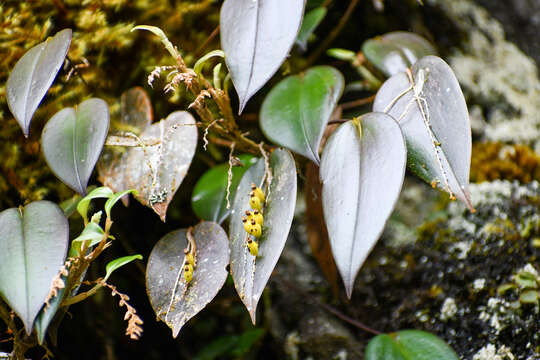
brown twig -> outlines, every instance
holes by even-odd
[[[218,25],[212,32],[204,42],[199,46],[195,52],[195,57],[197,58],[201,56],[203,51],[204,51],[209,44],[218,34],[220,30],[220,26]]]
[[[351,0],[351,1],[343,16],[340,20],[337,25],[329,34],[314,52],[311,54],[306,63],[305,68],[307,68],[311,66],[326,50],[340,33],[348,21],[358,3],[358,0]]]
[[[363,98],[348,102],[343,103],[339,105],[342,109],[342,110],[346,110],[367,104],[371,103],[375,100],[375,95],[373,95],[366,98]]]
[[[377,335],[381,334],[382,332],[371,328],[357,320],[353,319],[331,306],[327,304],[323,303],[308,292],[291,283],[290,281],[280,276],[278,281],[284,284],[289,288],[294,291],[298,293],[305,299],[309,300],[316,305],[317,305],[344,321],[360,329],[372,334]]]

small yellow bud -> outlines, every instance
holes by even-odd
[[[251,185],[252,193],[260,199],[261,203],[264,203],[265,201],[265,197],[264,193],[261,188],[257,187],[253,182]]]
[[[261,202],[260,198],[254,195],[253,194],[250,198],[250,205],[253,209],[261,211]]]
[[[246,232],[250,233],[251,228],[251,224],[250,220],[249,220],[244,216],[242,219],[243,225]]]
[[[183,275],[186,282],[187,283],[189,284],[192,280],[193,276],[193,267],[191,264],[187,263],[186,263],[184,267],[184,271]]]
[[[247,243],[247,245],[249,249],[251,255],[256,256],[258,255],[258,246],[257,242],[252,240],[253,239],[248,238]]]
[[[252,212],[252,217],[255,221],[258,224],[262,227],[264,223],[264,219],[262,214],[261,211],[257,210],[256,210]]]
[[[250,226],[249,234],[250,234],[256,237],[256,238],[260,237],[262,233],[262,229],[260,225],[256,223],[254,219],[252,219]]]

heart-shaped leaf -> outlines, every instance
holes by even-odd
[[[264,224],[262,228],[262,235],[258,241],[258,257],[252,256],[247,247],[247,234],[243,227],[242,216],[246,210],[250,210],[250,199],[249,195],[252,183],[259,185],[263,178],[265,171],[264,159],[260,160],[245,173],[238,186],[231,213],[229,230],[231,253],[231,271],[237,292],[250,314],[253,324],[256,319],[256,307],[268,280],[283,250],[290,228],[294,214],[297,187],[296,168],[292,155],[288,150],[278,149],[271,154],[270,161],[270,167],[273,177],[266,195],[266,200],[264,206]]]
[[[194,188],[192,195],[192,207],[196,215],[201,219],[215,222],[220,224],[229,216],[231,209],[227,209],[227,188],[229,164],[225,163],[216,166],[207,171],[198,181]],[[250,155],[240,155],[239,159],[245,165],[241,166],[235,166],[231,168],[232,176],[230,185],[229,204],[232,204],[236,193],[236,189],[243,175],[258,159]]]
[[[155,145],[134,147],[129,150],[127,161],[127,187],[137,190],[136,198],[143,204],[150,207],[165,221],[167,208],[175,193],[187,173],[196,149],[198,133],[194,118],[190,113],[183,111],[177,111],[172,113],[165,119],[146,128],[140,137],[142,142]]]
[[[72,37],[72,33],[71,29],[64,29],[52,37],[28,50],[16,64],[9,76],[6,87],[6,96],[9,108],[22,129],[25,136],[28,137],[31,119],[34,113],[53,82],[64,61],[68,51]]]
[[[413,33],[399,31],[385,34],[365,41],[362,46],[362,51],[366,58],[387,76],[391,76],[404,71],[415,63],[419,59],[425,56],[438,54],[435,49],[425,38]]]
[[[351,297],[355,278],[361,266],[381,234],[399,196],[404,177],[406,162],[406,145],[399,126],[395,120],[383,113],[369,113],[356,120],[344,123],[330,137],[323,151],[320,170],[324,216],[335,261],[346,288],[347,296]]]
[[[42,148],[48,165],[59,179],[75,191],[85,195],[88,181],[101,152],[107,135],[109,124],[109,111],[106,102],[97,98],[92,98],[83,102],[75,108],[66,108],[56,113],[47,123],[42,134]]]
[[[149,97],[143,89],[139,87],[134,87],[123,93],[121,97],[121,115],[118,121],[111,121],[111,133],[133,142],[147,127],[151,125],[153,118],[152,106]],[[118,146],[106,146],[100,159],[97,165],[98,175],[98,179],[104,186],[108,186],[115,192],[119,192],[128,189],[126,182],[127,166],[127,155],[129,148]],[[122,197],[122,202],[127,206],[129,203],[129,197]]]
[[[184,250],[188,244],[188,234],[186,229],[174,231],[164,236],[154,247],[150,255],[147,267],[146,285],[151,304],[158,318],[164,322],[172,329],[173,337],[177,336],[184,324],[206,306],[216,295],[223,285],[227,277],[226,267],[229,262],[229,252],[227,235],[219,225],[211,222],[201,222],[192,230],[192,236],[196,246],[195,266],[192,281],[187,284],[183,277],[184,261]]]
[[[277,71],[287,56],[295,41],[301,25],[305,0],[225,0],[221,10],[220,20],[221,44],[226,56],[225,60],[240,101],[239,114],[243,110],[247,102]]]
[[[304,51],[307,49],[307,44],[310,37],[326,15],[327,11],[325,7],[318,7],[306,13],[303,19],[302,23],[296,42],[300,48]]]
[[[62,211],[56,204],[48,201],[38,201],[29,204],[23,208],[13,208],[5,210],[0,213],[0,295],[21,319],[28,335],[32,332],[33,324],[49,293],[54,279],[63,265],[67,250],[69,232],[67,220]]]
[[[440,360],[458,360],[459,358],[455,352],[441,339],[434,335],[423,331],[413,330],[404,330],[389,335],[385,334],[378,335],[370,341],[366,349],[366,360],[431,360],[435,359]]]
[[[344,78],[338,70],[328,66],[319,66],[310,69],[302,74],[288,77],[275,86],[270,92],[262,105],[260,117],[260,126],[265,135],[272,141],[304,156],[318,164],[319,160],[319,147],[324,130],[343,91],[344,85]]]
[[[472,144],[470,123],[466,103],[458,82],[450,67],[440,58],[433,56],[427,56],[418,61],[413,67],[411,74],[399,73],[393,76],[385,82],[378,92],[373,107],[374,111],[386,112],[398,121],[406,138],[408,150],[408,167],[419,177],[433,186],[448,192],[452,198],[457,197],[473,210],[468,188]]]

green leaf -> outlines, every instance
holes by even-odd
[[[412,68],[413,81],[415,86],[411,89],[411,81],[406,73],[398,73],[386,81],[378,91],[373,106],[374,111],[386,112],[399,122],[406,139],[408,151],[408,166],[411,171],[431,185],[449,193],[465,203],[473,211],[468,188],[472,144],[470,122],[466,103],[458,82],[450,67],[440,58],[433,56],[427,56],[418,61]]]
[[[173,337],[176,337],[185,323],[205,307],[217,294],[225,282],[228,273],[226,268],[229,263],[229,252],[226,233],[218,224],[210,222],[202,222],[193,228],[193,237],[197,249],[195,257],[196,264],[191,282],[187,284],[183,277],[184,250],[187,246],[187,229],[176,230],[162,237],[154,247],[148,260],[146,280],[147,292],[152,306],[158,318],[167,324],[172,330]]]
[[[398,346],[395,342],[389,335],[385,334],[381,334],[373,338],[368,344],[366,351],[366,360],[413,360],[406,358],[402,355]]]
[[[80,235],[76,238],[72,240],[73,244],[79,243],[88,242],[87,247],[91,247],[97,244],[103,240],[104,230],[97,224],[93,222],[89,222],[85,227]],[[83,246],[82,245],[77,246]]]
[[[278,149],[273,151],[270,157],[270,166],[273,176],[270,188],[266,193],[267,198],[264,207],[264,224],[262,228],[262,235],[259,239],[258,255],[256,259],[247,249],[247,234],[243,227],[242,216],[246,210],[250,210],[249,197],[252,183],[260,185],[265,170],[264,162],[262,158],[248,170],[244,175],[238,186],[231,213],[229,230],[231,254],[231,272],[237,292],[245,305],[254,324],[256,319],[256,307],[268,280],[281,254],[288,236],[294,213],[297,189],[297,181],[296,166],[291,153],[283,149]]]
[[[104,280],[105,281],[109,278],[112,273],[119,268],[135,260],[141,260],[143,259],[142,255],[138,254],[137,255],[125,256],[114,260],[109,262],[106,266],[106,274]]]
[[[540,296],[537,290],[526,290],[519,296],[519,300],[521,303],[538,304]]]
[[[194,188],[191,199],[192,203],[192,207],[196,215],[201,219],[209,221],[213,221],[220,224],[229,216],[231,210],[227,208],[227,184],[229,164],[225,163],[216,166],[207,171],[198,181]],[[245,166],[232,166],[232,176],[229,199],[231,205],[236,193],[236,189],[243,175],[258,159],[250,155],[240,155],[239,158]]]
[[[106,214],[108,218],[112,218],[111,217],[110,213],[115,204],[125,196],[130,193],[134,194],[135,196],[137,193],[137,191],[133,189],[129,189],[131,190],[125,190],[117,193],[111,196],[106,202],[104,207]]]
[[[389,116],[382,113],[368,113],[357,120],[344,123],[330,137],[324,149],[320,170],[320,177],[322,184],[322,198],[324,217],[328,230],[333,256],[344,283],[348,295],[350,299],[357,273],[381,234],[399,196],[404,178],[406,162],[406,145],[399,126],[396,121]]]
[[[327,11],[325,7],[319,7],[310,11],[305,15],[298,35],[296,41],[298,45],[303,51],[307,50],[307,44],[309,39],[326,15]]]
[[[88,222],[87,212],[92,199],[101,198],[109,198],[114,195],[111,189],[107,187],[98,187],[90,192],[90,193],[80,200],[77,206],[77,210],[79,214],[84,218],[85,223]]]
[[[28,335],[32,332],[34,320],[42,307],[48,295],[54,279],[63,265],[68,245],[69,237],[68,222],[61,209],[54,203],[47,201],[38,201],[29,204],[23,208],[13,208],[5,210],[0,213],[0,295],[21,319]]]
[[[274,75],[286,58],[295,41],[302,22],[305,0],[259,0],[255,2],[251,0],[224,0],[220,15],[221,46],[226,55],[225,59],[234,85],[239,97],[239,113],[242,112],[248,100]]]
[[[76,108],[65,108],[56,113],[47,123],[42,134],[42,147],[45,158],[49,166],[56,176],[72,189],[85,196],[88,181],[101,152],[107,135],[109,124],[109,111],[106,102],[97,98],[92,98],[83,102]]]
[[[59,205],[62,209],[66,217],[70,217],[77,209],[77,207],[79,202],[82,198],[83,197],[78,194],[77,194],[72,197],[63,201]]]
[[[165,221],[167,207],[187,173],[196,149],[198,133],[194,118],[190,113],[183,111],[177,111],[170,114],[166,119],[152,125],[145,129],[141,136],[141,142],[155,145],[130,148],[127,158],[127,165],[126,184],[128,188],[138,190],[134,195],[142,204],[150,207]]]
[[[208,53],[202,57],[197,61],[193,67],[194,72],[199,75],[201,72],[205,63],[205,62],[214,57],[218,57],[223,58],[226,56],[222,50],[213,50]]]
[[[326,126],[343,91],[344,85],[344,78],[338,70],[328,66],[318,66],[310,69],[303,74],[287,77],[275,86],[266,97],[262,106],[260,116],[260,125],[263,132],[272,142],[276,143],[304,156],[318,164],[319,160],[319,146]]]
[[[376,337],[371,340],[366,349],[366,360],[431,360],[435,359],[440,360],[459,360],[458,356],[443,340],[432,334],[423,331],[413,330],[404,330],[389,335],[383,334]]]
[[[41,309],[37,316],[35,321],[34,326],[37,336],[39,344],[43,344],[49,326],[57,313],[64,296],[65,292],[65,287],[57,290],[57,295],[48,301],[48,306],[46,305]],[[67,276],[61,276],[61,280],[65,283]]]
[[[50,87],[63,64],[69,48],[72,36],[72,29],[64,29],[52,37],[28,50],[16,64],[9,76],[6,86],[6,98],[10,109],[23,131],[24,135],[28,137],[32,117],[37,108]]]
[[[398,31],[385,34],[365,41],[362,46],[362,51],[366,58],[387,76],[391,76],[404,71],[415,63],[419,59],[425,56],[437,54],[436,50],[429,42],[419,35],[409,32]]]
[[[231,350],[229,352],[230,355],[236,357],[241,357],[247,353],[255,343],[261,339],[265,335],[265,330],[260,328],[256,328],[245,332],[239,336]]]
[[[134,145],[138,146],[136,137],[141,135],[144,130],[151,125],[153,118],[153,112],[151,102],[145,91],[139,87],[134,87],[124,92],[121,97],[121,115],[119,121],[111,121],[111,126],[110,133],[114,134],[129,143],[130,147],[120,146],[106,146],[97,164],[98,180],[105,186],[109,186],[115,193],[128,189],[126,176],[127,174],[127,159],[129,152],[129,148]],[[129,197],[125,197],[121,199],[126,207],[129,203]]]

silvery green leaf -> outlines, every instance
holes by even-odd
[[[54,80],[63,63],[68,51],[72,37],[72,33],[71,29],[64,29],[54,36],[35,46],[26,52],[16,64],[9,76],[6,86],[6,98],[10,109],[23,131],[24,135],[28,138],[32,117]]]
[[[322,199],[324,216],[335,261],[344,283],[348,297],[350,298],[357,273],[381,234],[399,196],[404,178],[406,162],[406,145],[399,126],[395,120],[383,113],[369,113],[356,120],[344,123],[331,135],[323,151],[320,170],[320,177],[322,184]]]
[[[427,56],[416,62],[411,71],[413,83],[406,73],[399,73],[393,76],[384,83],[377,93],[373,108],[374,111],[386,112],[398,121],[406,139],[408,151],[408,168],[426,182],[446,192],[462,201],[473,211],[468,188],[472,145],[470,122],[466,103],[458,82],[451,68],[440,58],[433,56]]]
[[[274,75],[286,58],[295,41],[302,22],[305,0],[225,0],[222,7],[220,17],[221,45],[226,55],[225,60],[240,101],[239,113],[241,113],[249,99]]]
[[[65,108],[56,113],[48,122],[43,130],[42,137],[42,147],[45,158],[49,166],[56,176],[71,188],[82,195],[86,194],[87,184],[104,145],[109,126],[109,110],[105,101],[98,98],[90,98],[74,108]]]

